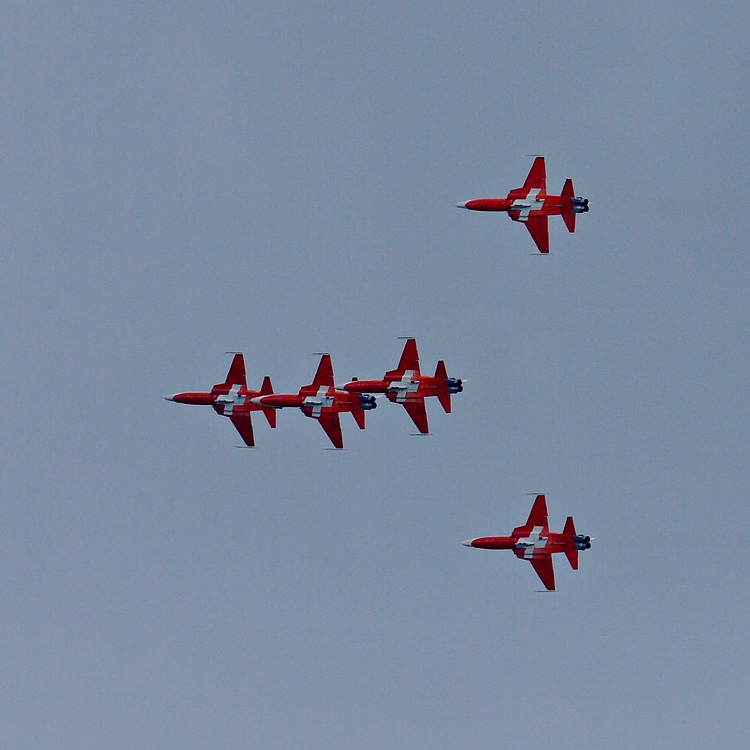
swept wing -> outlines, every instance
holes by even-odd
[[[529,560],[547,590],[555,590],[554,570],[552,560],[552,555],[548,553],[536,553]]]
[[[403,402],[403,406],[421,434],[429,434],[428,420],[426,412],[424,398],[419,397],[417,398],[410,398]]]
[[[337,412],[321,414],[318,420],[321,426],[324,430],[333,444],[338,449],[343,449],[343,439],[339,415]]]

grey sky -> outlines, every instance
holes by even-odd
[[[0,11],[2,178],[0,333],[3,384],[0,543],[0,745],[3,749],[172,748],[428,749],[537,747],[682,749],[748,745],[750,696],[748,533],[748,109],[750,14],[746,3],[583,3],[573,3],[107,3],[6,3]],[[425,371],[444,357],[450,375],[470,379],[449,417],[429,402],[432,437],[416,439],[404,410],[382,401],[362,434],[344,414],[345,452],[329,452],[322,429],[298,413],[282,412],[275,432],[256,418],[257,451],[240,451],[231,425],[207,409],[166,403],[161,395],[219,383],[230,364],[224,350],[244,350],[252,385],[269,373],[277,390],[294,390],[311,381],[318,351],[331,351],[337,378],[378,377],[397,363],[403,335],[416,335]],[[550,258],[534,257],[531,237],[506,217],[458,211],[455,201],[502,194],[524,182],[532,153],[546,154],[550,190],[569,178],[592,205],[572,236],[553,218]],[[510,555],[464,549],[465,537],[506,533],[526,519],[534,491],[545,491],[555,529],[572,513],[580,531],[598,537],[576,574],[556,558],[558,593],[540,596],[533,569]]]

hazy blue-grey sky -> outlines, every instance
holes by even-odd
[[[455,748],[680,749],[750,743],[748,284],[750,9],[746,3],[588,2],[572,3],[8,2],[0,10],[1,103],[0,340],[3,391],[0,538],[0,746],[4,750],[171,749],[451,750]],[[163,402],[164,393],[207,388],[224,378],[232,350],[244,350],[251,386],[268,373],[279,391],[310,383],[320,351],[331,351],[338,380],[380,376],[398,361],[403,335],[417,335],[425,371],[444,358],[450,375],[470,379],[448,417],[430,400],[431,437],[417,439],[403,409],[382,401],[362,433],[344,416],[345,452],[332,452],[320,427],[297,412],[282,412],[275,432],[255,418],[257,450],[240,450],[232,425],[209,410]],[[504,216],[458,211],[455,201],[504,194],[525,178],[533,154],[546,154],[550,190],[569,178],[592,205],[573,236],[553,218],[550,257],[536,257],[528,232]],[[466,537],[506,533],[524,521],[536,491],[546,491],[554,529],[571,513],[580,531],[598,537],[576,573],[556,557],[558,593],[542,596],[532,568],[511,555],[464,549]]]

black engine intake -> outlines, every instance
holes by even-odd
[[[591,548],[591,540],[590,536],[576,535],[574,538],[575,550],[585,550]]]

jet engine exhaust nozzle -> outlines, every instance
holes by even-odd
[[[571,198],[572,213],[583,213],[589,211],[589,200],[585,198],[578,197]]]
[[[462,380],[455,378],[448,378],[446,381],[446,385],[448,394],[452,394],[461,393],[463,390]]]
[[[376,398],[374,396],[366,394],[359,394],[360,405],[363,410],[371,410],[376,408],[377,406]]]
[[[585,550],[591,548],[591,540],[590,536],[576,535],[574,539],[575,550]]]

